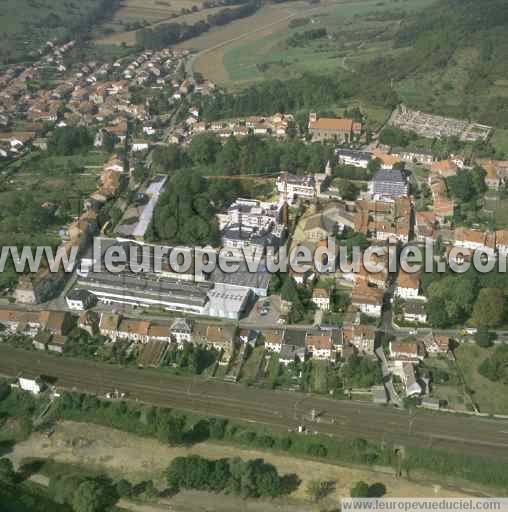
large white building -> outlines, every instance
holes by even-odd
[[[296,197],[308,198],[312,198],[317,195],[317,191],[315,179],[313,175],[298,176],[287,173],[282,173],[277,179],[276,185],[279,193],[282,194],[287,193],[287,197],[292,202]]]
[[[339,164],[353,166],[359,168],[367,168],[369,163],[372,159],[372,153],[363,151],[352,150],[346,149],[337,149],[335,152]]]

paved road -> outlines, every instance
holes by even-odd
[[[27,351],[0,346],[0,375],[15,376],[23,372],[55,377],[59,386],[103,395],[116,389],[128,393],[128,398],[206,415],[215,415],[268,426],[271,430],[283,432],[304,422],[310,430],[339,438],[352,438],[361,437],[372,440],[403,444],[408,446],[433,447],[463,453],[477,454],[508,461],[508,421],[434,413],[419,410],[412,413],[407,411],[365,403],[341,401],[297,393],[256,389],[212,380],[208,381],[167,375],[161,371],[124,368]],[[310,423],[307,418],[313,408],[323,415],[320,423]]]

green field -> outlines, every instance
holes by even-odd
[[[250,355],[247,360],[242,367],[240,380],[244,382],[254,382],[257,378],[261,367],[264,363],[265,350],[264,347],[256,347]]]
[[[310,391],[316,393],[324,394],[328,393],[329,388],[328,383],[328,375],[329,365],[328,361],[319,361],[315,360],[317,361],[312,361],[312,367],[310,377]]]
[[[282,24],[269,35],[261,33],[259,37],[233,43],[224,49],[224,65],[231,82],[248,82],[268,78],[288,78],[306,72],[320,73],[354,68],[354,62],[368,58],[389,48],[389,41],[385,41],[380,37],[368,44],[362,43],[362,37],[371,34],[387,34],[394,30],[394,20],[382,21],[370,20],[370,15],[396,9],[400,11],[413,11],[430,5],[433,0],[409,0],[403,3],[395,2],[379,2],[375,0],[369,0],[361,2],[340,2],[303,12],[294,19],[310,18],[310,22],[302,27],[289,28],[289,22]],[[287,38],[294,34],[317,28],[326,28],[329,37],[317,40],[299,47],[290,47],[287,43]]]
[[[508,158],[508,130],[496,129],[492,137],[492,143],[496,150],[503,152],[506,158]]]
[[[494,352],[495,348],[484,349],[476,345],[470,345],[462,344],[455,352],[458,365],[462,372],[467,386],[473,391],[473,398],[480,410],[480,412],[494,414],[508,414],[508,395],[506,385],[501,382],[493,382],[487,379],[478,373],[478,366],[489,356]]]

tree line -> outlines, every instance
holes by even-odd
[[[201,99],[202,114],[205,120],[211,120],[249,115],[270,115],[276,112],[293,112],[326,109],[332,104],[336,104],[354,98],[361,98],[373,104],[392,109],[399,103],[399,96],[382,74],[371,80],[366,80],[364,75],[345,71],[339,76],[326,74],[320,75],[309,73],[305,73],[297,79],[285,80],[268,80],[251,86],[236,94],[226,92],[212,97],[205,97]]]
[[[223,145],[217,136],[213,134],[201,134],[194,137],[187,148],[176,145],[156,148],[153,153],[153,167],[159,172],[172,172],[178,169],[194,167],[200,169],[203,174],[228,176],[258,174],[277,174],[283,169],[295,174],[318,173],[323,171],[328,160],[334,161],[333,147],[317,144],[307,144],[297,140],[289,140],[282,142],[269,138],[263,138],[253,135],[238,139],[231,135]]]
[[[275,467],[261,459],[249,460],[245,461],[239,458],[211,460],[195,455],[184,457],[177,457],[171,463],[166,472],[166,478],[169,488],[176,491],[181,489],[200,490],[231,493],[246,498],[254,498],[267,497],[274,498],[291,492],[298,486],[299,481],[296,475],[288,475],[281,477]]]

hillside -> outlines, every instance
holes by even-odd
[[[404,19],[394,42],[395,52],[392,57],[377,58],[369,66],[369,76],[387,76],[395,82],[402,99],[412,106],[427,110],[439,111],[453,116],[471,118],[500,127],[508,128],[508,32],[508,2],[504,0],[441,0],[417,15]]]
[[[0,63],[2,64],[25,57],[32,51],[37,49],[46,41],[54,38],[61,39],[68,39],[86,31],[96,24],[110,17],[120,3],[119,0],[1,0],[0,5],[0,38],[2,42],[0,46]]]

